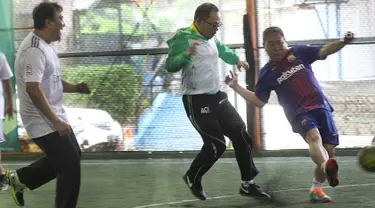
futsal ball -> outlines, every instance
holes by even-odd
[[[358,161],[360,166],[365,170],[371,172],[375,172],[375,146],[366,146],[359,151],[358,156]]]

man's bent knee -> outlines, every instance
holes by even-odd
[[[246,144],[252,147],[252,143],[253,141],[246,129],[246,125],[244,123],[240,122],[234,122],[231,126],[231,131],[227,133],[229,138],[232,142],[233,143],[240,144],[246,146]]]
[[[214,153],[214,157],[218,159],[223,154],[226,149],[226,145],[222,143],[213,143],[210,145],[212,145]]]
[[[205,142],[201,150],[201,152],[205,152],[205,154],[212,154],[215,159],[217,159],[223,154],[226,149],[226,146],[224,142],[219,142],[218,140],[215,140],[211,141]]]

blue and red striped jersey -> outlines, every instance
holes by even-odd
[[[321,47],[309,46],[293,46],[282,60],[276,62],[270,61],[261,69],[255,91],[256,96],[262,101],[267,103],[269,99],[271,91],[274,90],[276,93],[280,104],[283,108],[286,116],[291,123],[296,115],[316,109],[321,108],[333,111],[332,107],[323,93],[321,88],[312,70],[311,64],[317,60],[323,60],[327,57],[319,57],[319,51]]]

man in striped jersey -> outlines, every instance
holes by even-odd
[[[221,24],[219,9],[214,5],[210,3],[204,3],[197,8],[195,12],[194,21],[190,27],[181,29],[168,41],[169,51],[166,63],[166,67],[169,72],[176,72],[182,70],[182,85],[183,101],[186,113],[195,129],[199,132],[204,143],[200,153],[196,157],[189,169],[183,177],[184,180],[195,197],[201,200],[205,200],[206,196],[202,186],[202,177],[214,164],[224,152],[226,148],[225,135],[232,141],[237,161],[240,169],[242,182],[239,189],[240,195],[268,199],[269,195],[260,190],[253,180],[260,173],[255,166],[252,155],[252,139],[246,131],[246,125],[236,110],[228,100],[227,94],[221,91],[221,80],[219,76],[219,57],[228,64],[235,65],[239,68],[249,68],[248,64],[240,59],[232,50],[220,42],[215,35]]]
[[[329,43],[323,46],[293,46],[289,48],[285,40],[283,31],[277,27],[268,27],[263,34],[263,40],[266,51],[271,60],[261,69],[256,87],[255,92],[249,91],[237,84],[237,75],[227,76],[225,82],[250,103],[257,107],[262,108],[268,101],[272,90],[275,90],[280,104],[283,108],[286,116],[292,127],[294,132],[299,133],[309,145],[309,152],[312,159],[316,165],[315,172],[315,176],[309,195],[312,202],[330,202],[331,198],[324,193],[322,189],[326,178],[330,186],[334,187],[339,184],[338,173],[338,164],[335,158],[335,148],[339,143],[338,133],[332,115],[333,109],[324,94],[312,70],[311,64],[318,60],[324,60],[328,56],[342,49],[346,44],[351,42],[355,36],[349,31],[342,40]]]
[[[17,205],[24,206],[24,200],[23,195],[26,188],[33,190],[54,179],[57,178],[55,205],[56,208],[72,208],[76,207],[80,189],[80,162],[81,152],[75,136],[68,122],[68,119],[63,107],[63,92],[72,93],[76,92],[83,93],[91,93],[86,83],[75,85],[68,83],[61,79],[60,74],[60,64],[57,54],[50,44],[61,39],[61,31],[65,25],[63,20],[62,11],[62,7],[56,3],[44,2],[36,6],[33,11],[34,29],[23,41],[18,50],[15,62],[15,74],[19,100],[20,102],[20,113],[22,121],[30,138],[38,145],[46,156],[28,166],[21,168],[12,173],[7,173],[8,182],[12,189],[12,195]]]

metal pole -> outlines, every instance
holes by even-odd
[[[254,61],[252,70],[248,70],[247,75],[246,83],[249,90],[254,90],[258,75],[259,68],[258,39],[257,33],[258,29],[257,24],[257,11],[256,6],[257,0],[246,0],[247,11],[247,15],[248,21],[247,19],[249,33],[248,38],[251,40],[245,40],[245,42],[249,42],[252,46],[246,50],[250,50],[247,54],[253,56],[253,61]],[[260,112],[259,109],[254,107],[247,103],[247,112],[248,130],[249,134],[253,137],[253,150],[260,150],[262,145],[261,130]]]
[[[336,32],[337,38],[341,38],[341,31],[340,12],[341,0],[336,0]],[[341,49],[338,53],[338,79],[341,80],[343,79],[342,62],[342,54]]]

